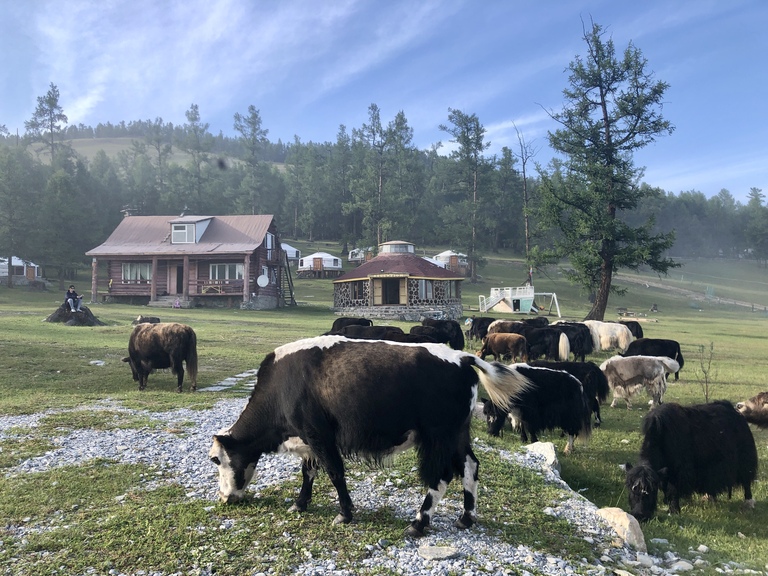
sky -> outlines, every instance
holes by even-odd
[[[384,126],[402,111],[414,133],[413,144],[425,150],[440,142],[450,151],[450,135],[438,128],[448,122],[449,108],[476,115],[486,132],[487,155],[496,154],[505,146],[519,152],[518,132],[535,153],[531,160],[545,167],[554,156],[546,135],[559,127],[549,114],[563,110],[568,65],[587,51],[582,32],[592,21],[602,26],[620,54],[631,43],[641,51],[654,78],[669,84],[661,113],[676,129],[635,153],[635,165],[646,169],[642,181],[671,193],[698,191],[711,198],[725,188],[743,204],[754,186],[768,196],[768,4],[765,0],[560,0],[215,0],[0,0],[0,122],[13,134],[20,132],[53,82],[61,92],[59,102],[71,125],[141,120],[186,123],[185,113],[194,103],[213,134],[237,135],[232,126],[235,112],[246,116],[251,105],[258,109],[270,141],[334,142],[342,124],[348,133],[368,122],[369,105],[377,104]]]

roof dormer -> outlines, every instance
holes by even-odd
[[[171,226],[171,244],[194,244],[199,242],[208,226],[212,217],[190,216],[186,216],[175,219],[170,222]]]

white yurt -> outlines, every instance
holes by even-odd
[[[334,277],[342,274],[342,259],[325,252],[317,252],[315,253],[301,257],[298,262],[297,273],[301,277]]]

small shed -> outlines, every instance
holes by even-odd
[[[340,258],[325,252],[317,252],[301,258],[298,260],[297,273],[298,278],[319,278],[338,277],[342,272],[342,262]]]

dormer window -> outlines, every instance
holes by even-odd
[[[186,224],[172,224],[172,233],[171,240],[172,244],[195,243],[195,225],[191,223]]]

